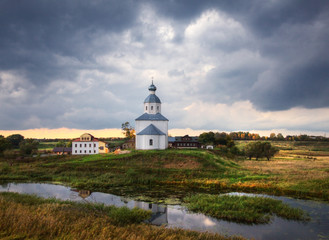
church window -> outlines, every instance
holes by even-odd
[[[153,110],[153,106],[151,106],[151,110]]]
[[[159,106],[157,106],[157,111],[159,111]]]
[[[147,107],[146,105],[146,109],[147,111]]]
[[[152,146],[153,144],[153,139],[150,139],[149,141],[149,145]]]

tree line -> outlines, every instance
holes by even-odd
[[[18,152],[16,151],[11,151],[14,150],[19,150],[20,155],[30,155],[34,153],[37,153],[39,143],[37,140],[33,139],[25,139],[23,135],[17,134],[13,134],[5,138],[4,136],[0,135],[0,154],[3,155],[7,155],[9,156]]]
[[[232,140],[258,140],[277,141],[329,141],[329,138],[322,136],[310,136],[306,134],[294,135],[287,135],[285,138],[282,133],[271,133],[270,136],[261,136],[257,133],[244,132],[240,131],[239,132],[235,132],[227,133],[223,132],[219,133],[215,133],[209,132],[209,133],[218,135],[222,136],[219,138],[225,138],[229,137]]]

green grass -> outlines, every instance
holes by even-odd
[[[305,212],[299,209],[291,207],[279,200],[269,198],[261,197],[237,196],[221,195],[197,194],[189,197],[184,198],[184,201],[189,210],[203,213],[216,218],[234,222],[252,224],[260,224],[269,223],[273,217],[275,215],[284,219],[304,221],[309,220]]]

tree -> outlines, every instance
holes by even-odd
[[[22,155],[31,155],[32,153],[36,153],[38,149],[39,142],[33,139],[26,139],[20,143],[20,151]]]
[[[224,132],[220,133],[216,132],[218,133],[215,133],[214,138],[215,142],[214,140],[215,145],[226,145],[227,143],[227,134]]]
[[[264,142],[263,145],[263,153],[264,157],[266,157],[269,162],[270,158],[274,156],[279,150],[271,145],[272,144],[268,142]]]
[[[11,135],[6,138],[10,143],[13,148],[19,148],[20,144],[24,139],[24,136],[23,136],[19,134],[14,134],[12,135]]]
[[[270,139],[272,139],[272,140],[276,138],[276,134],[275,133],[271,133],[270,135]]]
[[[209,144],[214,145],[215,141],[215,134],[212,132],[205,132],[201,134],[200,133],[198,140],[200,143],[205,145]]]
[[[276,154],[279,150],[271,145],[272,144],[268,142],[264,142],[256,141],[258,142],[249,143],[245,148],[245,155],[251,160],[252,157],[256,158],[256,160],[257,160],[262,157],[266,157],[267,159],[268,160]]]
[[[11,148],[11,143],[5,138],[3,137],[5,136],[0,135],[0,154],[4,152],[6,150]]]
[[[278,133],[277,135],[277,139],[280,140],[284,140],[284,138],[282,134],[283,133]]]
[[[126,137],[127,138],[131,139],[134,138],[135,138],[135,129],[131,126],[129,122],[125,122],[124,124],[123,122],[121,127],[123,131],[123,133]]]

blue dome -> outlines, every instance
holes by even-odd
[[[156,91],[157,88],[156,87],[153,83],[153,80],[152,83],[149,87],[148,90],[151,91]]]
[[[144,103],[161,103],[160,99],[154,94],[150,94],[144,101]]]

